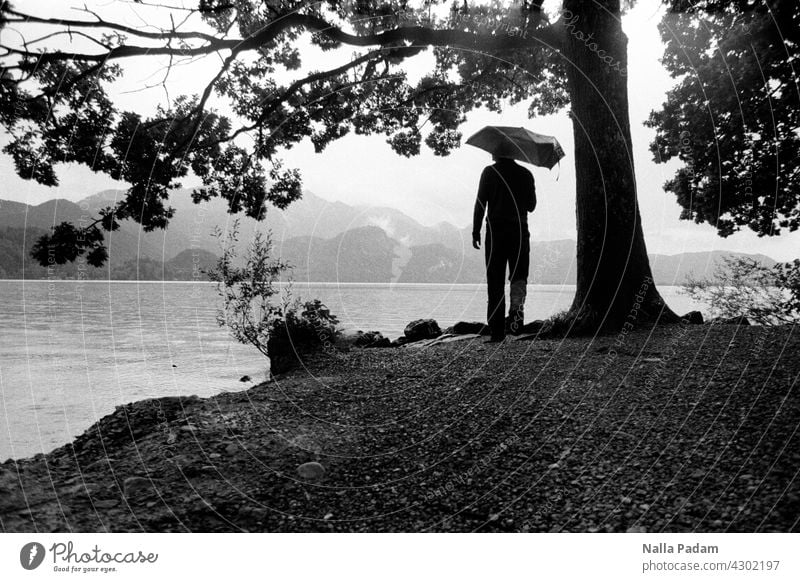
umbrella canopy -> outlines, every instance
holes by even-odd
[[[484,150],[495,155],[512,158],[523,162],[552,169],[565,154],[559,143],[555,137],[538,134],[521,127],[487,126],[467,139],[466,143]]]

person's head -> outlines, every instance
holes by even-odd
[[[503,160],[512,160],[513,158],[514,146],[509,143],[505,143],[494,151],[493,155],[493,159],[495,162]]]

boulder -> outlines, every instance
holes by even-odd
[[[355,347],[356,343],[363,334],[363,331],[359,330],[346,329],[340,331],[337,335],[335,341],[335,347],[339,350],[344,351],[348,351],[353,347]]]
[[[380,333],[377,331],[359,332],[353,344],[356,347],[369,348],[390,347],[391,341]]]
[[[682,320],[689,324],[702,324],[704,321],[701,311],[692,311],[682,316]]]
[[[477,322],[468,322],[460,321],[445,330],[445,334],[464,335],[469,335],[478,334],[487,335],[490,333],[488,327],[484,324]]]
[[[442,331],[436,321],[432,319],[419,319],[411,322],[404,328],[404,336],[408,342],[419,341],[419,340],[432,339],[442,335]]]

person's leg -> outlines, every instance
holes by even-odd
[[[496,232],[492,232],[491,227],[487,225],[487,231],[485,241],[485,252],[488,300],[487,305],[487,321],[493,339],[501,339],[505,334],[504,324],[505,304],[505,289],[506,255],[502,242],[502,236]]]
[[[510,291],[509,327],[512,334],[520,334],[524,321],[524,308],[527,291],[527,280],[529,271],[530,251],[529,233],[526,229],[520,232],[511,254],[509,269]]]

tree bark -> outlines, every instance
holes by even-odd
[[[577,332],[597,331],[610,332],[656,320],[677,321],[677,317],[664,303],[652,278],[638,206],[630,126],[627,87],[627,38],[621,28],[619,0],[597,1],[565,0],[563,4],[564,53],[568,61],[568,87],[571,103],[575,146],[577,238],[577,289],[569,315],[575,318]]]

